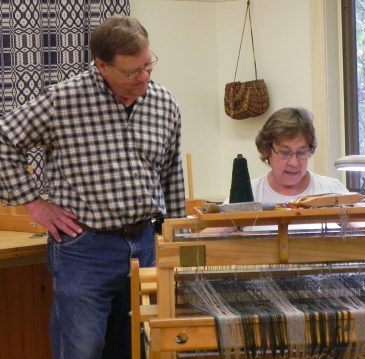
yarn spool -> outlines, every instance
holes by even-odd
[[[234,159],[233,164],[231,185],[229,203],[233,203],[250,202],[254,201],[251,183],[246,158],[243,157],[242,154],[238,154],[236,158]]]

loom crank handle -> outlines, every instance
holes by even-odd
[[[184,332],[185,333],[181,333],[177,334],[175,340],[177,344],[185,344],[188,340],[189,339],[188,335]]]

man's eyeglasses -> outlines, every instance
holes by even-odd
[[[158,57],[153,53],[153,59],[149,62],[143,66],[133,71],[127,71],[119,69],[117,69],[117,71],[123,74],[129,79],[134,79],[138,77],[141,73],[141,72],[146,71],[148,72],[151,71],[158,61]]]
[[[308,159],[312,154],[313,153],[311,149],[300,150],[296,152],[289,151],[285,150],[280,150],[276,151],[272,145],[271,147],[274,153],[278,155],[279,158],[288,160],[290,159],[295,155],[297,159]]]

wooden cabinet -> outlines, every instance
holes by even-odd
[[[0,359],[52,359],[49,334],[49,316],[51,304],[52,286],[45,259],[45,253],[47,236],[41,233],[44,229],[33,223],[22,207],[3,207],[0,203]]]
[[[37,263],[35,264],[19,265],[12,267],[0,268],[0,358],[13,359],[52,359],[51,353],[49,335],[49,316],[51,301],[51,295],[52,289],[50,277],[45,263]]]

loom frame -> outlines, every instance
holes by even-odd
[[[197,207],[197,216],[190,218],[169,219],[164,222],[162,235],[156,237],[156,268],[139,268],[137,259],[131,262],[132,359],[140,359],[140,324],[145,323],[146,334],[149,338],[149,359],[174,357],[173,352],[217,349],[216,333],[214,319],[208,316],[177,318],[175,304],[175,285],[174,272],[176,267],[182,267],[180,251],[183,246],[205,246],[205,266],[216,266],[311,263],[346,262],[365,259],[365,234],[355,238],[349,237],[345,240],[341,237],[329,235],[322,233],[318,236],[304,239],[289,235],[288,224],[307,223],[338,223],[344,215],[348,222],[365,221],[365,207],[332,207],[330,208],[297,208],[255,212],[226,213],[202,214]],[[205,228],[233,226],[256,226],[278,224],[277,238],[261,239],[254,234],[239,238],[233,238],[229,235],[225,238],[213,236],[206,240],[200,238],[196,241],[174,241],[174,234],[176,230],[188,229],[198,232]],[[185,344],[177,344],[177,336],[184,332],[189,338]],[[150,301],[151,294],[156,295],[156,304]]]

